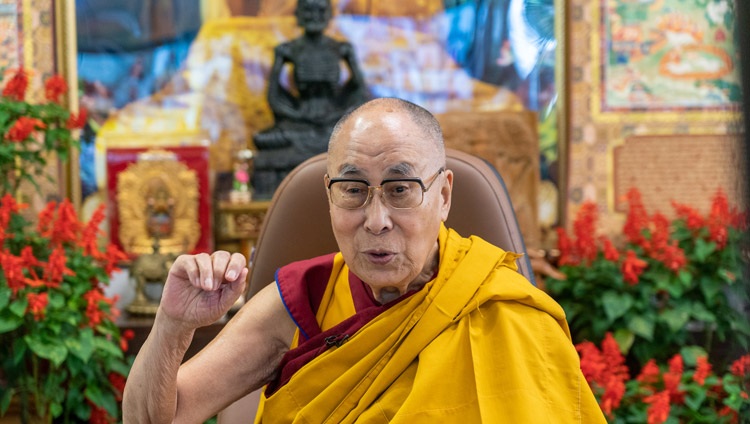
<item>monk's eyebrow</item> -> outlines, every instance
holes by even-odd
[[[392,166],[387,169],[387,175],[394,177],[414,177],[414,167],[410,164],[403,162]],[[338,175],[341,177],[346,177],[350,178],[357,177],[362,177],[365,173],[355,165],[346,163],[340,166]]]
[[[345,164],[341,165],[339,169],[339,174],[338,172],[339,177],[360,177],[364,174],[359,168],[351,164]]]
[[[413,166],[407,163],[403,162],[392,166],[388,170],[388,175],[395,175],[407,177],[413,177],[415,171]]]

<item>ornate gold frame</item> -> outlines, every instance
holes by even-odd
[[[67,81],[69,90],[65,100],[69,109],[78,114],[78,92],[77,63],[76,59],[77,51],[75,9],[75,0],[54,0],[53,6],[55,30],[55,56],[56,71]],[[67,163],[59,165],[59,185],[60,195],[69,198],[79,212],[81,205],[81,197],[80,178],[78,168],[79,157],[78,151],[71,147]],[[25,4],[30,0],[24,0]]]

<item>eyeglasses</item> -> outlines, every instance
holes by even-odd
[[[351,210],[365,207],[373,196],[375,190],[381,190],[381,198],[385,204],[394,209],[409,209],[414,208],[422,204],[425,192],[429,190],[436,180],[438,175],[445,170],[441,167],[429,180],[427,188],[420,178],[384,179],[379,186],[371,186],[367,180],[342,178],[330,178],[326,176],[328,180],[327,186],[329,190],[331,202],[338,207]]]

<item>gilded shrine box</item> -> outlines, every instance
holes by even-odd
[[[107,150],[107,178],[111,241],[130,255],[152,254],[155,238],[159,238],[159,249],[161,253],[169,254],[209,252],[213,249],[211,218],[212,212],[212,195],[208,148],[201,146],[138,148],[113,148]]]

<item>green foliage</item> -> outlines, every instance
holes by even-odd
[[[39,189],[38,177],[52,179],[46,172],[45,168],[52,153],[62,160],[67,160],[70,149],[79,147],[79,142],[76,137],[76,130],[82,126],[81,120],[85,121],[85,111],[79,117],[72,113],[61,103],[60,99],[68,89],[63,79],[57,76],[50,77],[45,83],[45,102],[41,104],[34,104],[24,99],[28,78],[25,71],[19,70],[14,76],[6,81],[0,102],[0,197],[8,193],[16,193],[20,185],[25,181]],[[20,125],[24,119],[28,125]]]
[[[571,240],[561,231],[561,257],[560,270],[568,277],[564,280],[546,280],[547,291],[564,307],[576,343],[588,340],[599,344],[607,332],[613,333],[626,353],[642,364],[653,358],[663,362],[686,345],[698,345],[710,354],[718,354],[717,348],[731,354],[747,350],[750,344],[750,326],[747,319],[748,289],[742,278],[744,264],[741,259],[740,245],[746,224],[744,215],[729,209],[724,194],[718,193],[711,214],[705,217],[684,205],[675,205],[678,217],[670,221],[656,214],[650,218],[642,213],[641,205],[632,208],[621,238],[624,242],[618,250],[611,242],[595,237],[596,214],[591,207],[581,209],[583,216],[578,216],[574,225],[577,232]],[[730,358],[715,358],[719,365]]]

